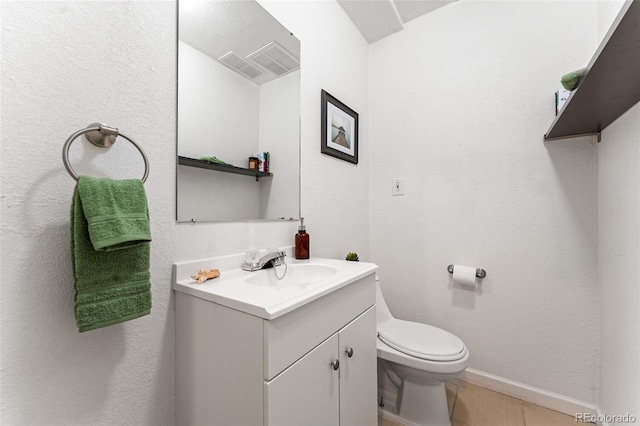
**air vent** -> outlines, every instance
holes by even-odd
[[[282,76],[295,70],[299,69],[299,60],[293,55],[275,41],[272,41],[247,57],[247,59],[252,60],[269,71],[278,76]]]
[[[233,52],[229,52],[218,59],[221,63],[235,71],[241,74],[250,79],[253,79],[258,76],[259,76],[265,73],[257,67],[251,64],[246,60]]]

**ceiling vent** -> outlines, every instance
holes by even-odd
[[[299,69],[299,60],[293,55],[275,41],[272,41],[247,57],[247,59],[252,60],[267,70],[278,76],[282,76],[298,69]]]
[[[218,59],[221,63],[235,71],[241,74],[250,79],[253,79],[265,73],[257,67],[251,64],[246,60],[233,52],[229,52]]]

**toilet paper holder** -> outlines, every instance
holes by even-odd
[[[484,269],[478,268],[477,267],[475,276],[478,278],[485,278],[486,276],[486,272]],[[449,264],[451,265],[448,265],[447,269],[449,273],[453,274],[454,269],[454,265],[453,264]]]

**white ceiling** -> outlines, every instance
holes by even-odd
[[[296,58],[300,59],[300,42],[291,33],[256,2],[252,1],[241,1],[179,0],[179,39],[211,57],[216,60],[231,51],[244,59],[270,42],[275,41],[283,47]],[[258,85],[277,77],[268,72],[252,80]]]
[[[403,24],[443,6],[457,0],[338,0],[338,2],[367,41],[368,43],[372,43],[403,29]]]

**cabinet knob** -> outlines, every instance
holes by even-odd
[[[353,349],[354,348],[349,347],[346,351],[347,356],[350,358],[352,357],[354,352]]]
[[[338,370],[339,368],[339,360],[337,359],[332,362],[331,361],[331,365],[333,369],[334,370]]]

